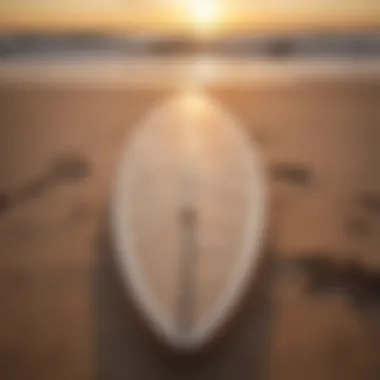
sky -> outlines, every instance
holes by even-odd
[[[363,9],[367,7],[377,7],[379,0],[267,0],[263,1],[255,0],[67,0],[63,1],[55,0],[0,0],[0,9],[3,8],[15,9],[21,7],[35,8],[64,9],[81,9],[88,10],[120,8],[129,9],[137,9],[149,11],[153,8],[159,7],[165,9],[186,7],[189,5],[197,3],[212,3],[216,4],[221,8],[225,8],[234,11],[255,11],[272,8],[288,10],[303,9],[322,9],[327,11],[331,9],[339,7],[343,10],[349,8],[358,8]]]
[[[332,24],[341,24],[380,25],[380,0],[224,0],[64,0],[0,0],[0,30],[9,27],[21,27],[31,25],[53,27],[81,25],[85,27],[95,26],[109,28],[147,28],[155,26],[157,30],[168,28],[178,29],[205,28],[213,29],[234,28],[243,25],[253,28],[258,27],[273,27],[277,25],[294,25],[319,24],[323,25]]]

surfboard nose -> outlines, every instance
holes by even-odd
[[[257,148],[245,137],[243,128],[217,104],[204,95],[187,94],[173,97],[154,110],[136,129],[135,133],[126,144],[122,154],[112,208],[113,236],[116,248],[115,253],[119,270],[147,324],[170,345],[178,349],[194,349],[203,345],[227,322],[244,293],[248,282],[254,274],[261,255],[261,245],[265,228],[266,201],[264,168]]]

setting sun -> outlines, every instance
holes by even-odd
[[[212,30],[220,17],[220,6],[217,0],[194,0],[189,2],[189,8],[191,20],[195,27],[204,31],[207,30]]]

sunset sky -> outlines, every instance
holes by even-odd
[[[107,30],[160,31],[212,31],[216,32],[244,29],[250,30],[261,29],[323,27],[356,27],[380,25],[380,0],[267,0],[263,1],[247,0],[69,0],[62,1],[44,0],[0,0],[0,26],[3,30],[17,28],[59,28],[98,28]]]

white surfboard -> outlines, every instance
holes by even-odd
[[[209,341],[230,317],[241,298],[248,282],[254,274],[262,251],[266,206],[264,169],[256,146],[246,138],[241,127],[214,102],[201,94],[184,94],[172,98],[153,111],[140,125],[124,147],[113,201],[112,218],[116,257],[119,270],[145,320],[158,335],[174,348],[190,350],[199,348]]]

